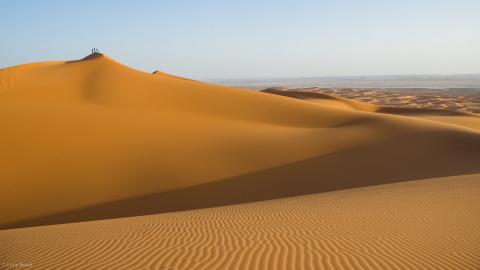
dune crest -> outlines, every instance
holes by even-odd
[[[3,129],[0,145],[0,176],[5,192],[0,198],[0,227],[7,228],[137,215],[141,213],[155,213],[270,199],[385,183],[480,172],[480,133],[472,129],[416,118],[337,108],[331,104],[319,104],[291,98],[199,82],[162,74],[151,74],[131,69],[104,55],[95,54],[78,61],[36,63],[4,69],[0,72],[0,125]],[[134,201],[135,206],[112,212],[110,206],[125,206]],[[187,202],[183,199],[197,190],[203,191]],[[365,105],[350,101],[351,108]],[[158,204],[142,205],[152,201]]]
[[[198,81],[187,78],[174,75],[164,72],[157,70],[152,73],[154,75],[165,77],[169,77],[179,79],[190,81],[198,82]]]

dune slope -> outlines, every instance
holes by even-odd
[[[477,269],[480,264],[480,232],[477,227],[480,222],[480,174],[391,184],[276,200],[214,208],[147,216],[0,231],[0,256],[7,262],[28,262],[35,269],[282,269]]]
[[[35,63],[0,70],[0,125],[3,131],[0,146],[0,178],[4,192],[0,199],[0,227],[7,228],[137,215],[269,199],[383,183],[480,172],[480,133],[476,130],[416,118],[341,109],[285,97],[208,84],[163,74],[149,74],[131,69],[101,54],[94,54],[79,61]]]

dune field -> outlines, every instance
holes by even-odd
[[[269,90],[261,92],[205,83],[160,72],[148,73],[132,69],[100,53],[94,53],[80,60],[44,62],[15,66],[0,70],[0,125],[3,129],[0,144],[0,179],[4,193],[0,197],[0,267],[8,268],[19,261],[37,269],[220,269],[477,269],[480,265],[480,208],[480,116],[471,112],[443,109],[406,108],[371,104],[321,93],[290,90]]]
[[[360,96],[353,96],[363,101],[331,95],[332,89],[315,88],[308,88],[292,89],[284,88],[266,88],[263,92],[284,96],[307,101],[325,106],[331,106],[342,109],[350,109],[362,111],[401,115],[415,117],[462,126],[478,130],[480,130],[480,115],[464,110],[443,109],[432,105],[430,100],[426,98],[421,100],[423,102],[413,102],[410,100],[415,100],[411,95],[405,94],[405,100],[410,102],[403,104],[399,104],[388,99],[377,99],[377,92],[384,94],[391,91],[376,92],[368,91]],[[344,96],[352,96],[351,89],[337,89],[332,93],[340,93]],[[470,103],[455,103],[461,107],[470,105]],[[395,92],[397,99],[404,99],[404,97]],[[442,101],[442,97],[435,96],[436,99]],[[480,103],[480,96],[475,101]]]
[[[286,91],[319,93],[372,104],[372,105],[393,107],[425,109],[440,109],[439,111],[459,111],[480,114],[480,89],[476,88],[399,88],[395,87],[383,88],[360,88],[338,87],[334,88],[316,87],[284,87],[279,86],[262,89],[266,92],[272,91]]]

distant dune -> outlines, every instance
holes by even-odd
[[[161,73],[151,74],[131,69],[97,52],[79,61],[37,63],[17,66],[0,70],[0,125],[3,131],[0,146],[0,176],[2,187],[0,224],[4,228],[10,228],[150,214],[288,197],[356,187],[480,172],[480,132],[468,124],[442,123],[456,120],[436,121],[409,116],[378,113],[371,105],[328,97],[315,102],[199,82]]]
[[[284,96],[307,101],[324,106],[334,107],[340,109],[350,109],[359,111],[383,113],[417,117],[431,120],[470,128],[480,130],[480,115],[477,114],[460,111],[444,109],[420,108],[399,107],[391,106],[382,106],[370,104],[358,101],[316,92],[296,90],[265,89],[263,92]]]
[[[469,175],[392,184],[231,206],[157,215],[0,231],[0,253],[4,261],[30,263],[33,269],[302,269],[476,269],[480,264],[480,214],[480,174]]]

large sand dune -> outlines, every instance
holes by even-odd
[[[6,228],[130,216],[270,199],[401,181],[480,172],[480,133],[475,129],[413,117],[376,113],[365,110],[349,110],[275,95],[208,84],[160,73],[150,74],[131,69],[101,54],[95,54],[79,61],[35,63],[0,70],[0,125],[3,131],[0,146],[0,177],[4,191],[0,199],[0,226]]]
[[[480,265],[480,186],[480,174],[392,184],[246,204],[157,215],[0,231],[0,257],[7,263],[21,263],[34,269],[466,269],[477,269]]]

